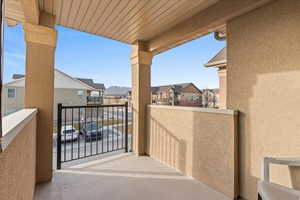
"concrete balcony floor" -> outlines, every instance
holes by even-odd
[[[135,199],[152,200],[183,200],[225,200],[229,199],[224,195],[193,179],[184,175],[177,171],[149,157],[139,157],[132,154],[125,154],[121,154],[79,164],[68,166],[59,171],[55,171],[52,182],[38,185],[35,194],[35,200],[97,200],[101,199],[108,200],[131,200]]]

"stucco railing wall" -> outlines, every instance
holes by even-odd
[[[149,105],[147,111],[147,154],[154,158],[171,166],[209,186],[219,191],[232,198],[236,197],[237,193],[237,113],[230,110],[223,110],[168,106]]]
[[[35,184],[36,149],[36,117],[37,109],[24,109],[2,118],[3,128],[3,136],[0,140],[0,199],[19,200],[31,200],[33,199]]]

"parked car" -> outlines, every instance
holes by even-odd
[[[83,124],[82,128],[80,130],[81,134],[82,134],[86,141],[96,140],[100,140],[103,139],[102,127],[99,124],[98,127],[96,123],[85,123],[87,124]]]
[[[72,125],[65,125],[67,126],[62,126],[61,129],[61,140],[62,142],[66,142],[74,140],[77,140],[79,136],[79,131],[75,129]]]

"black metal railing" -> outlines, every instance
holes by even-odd
[[[109,105],[78,106],[63,106],[62,104],[58,104],[57,121],[57,169],[61,169],[61,164],[65,162],[76,160],[110,152],[124,150],[128,152],[131,145],[128,144],[131,140],[128,135],[128,103],[123,104]]]

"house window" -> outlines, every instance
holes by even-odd
[[[16,98],[16,88],[8,88],[7,93],[8,98]]]
[[[78,96],[84,96],[84,91],[80,90],[78,91],[77,92]]]
[[[8,109],[6,112],[6,115],[8,115],[17,111],[17,109],[15,108],[10,108],[12,109]]]

